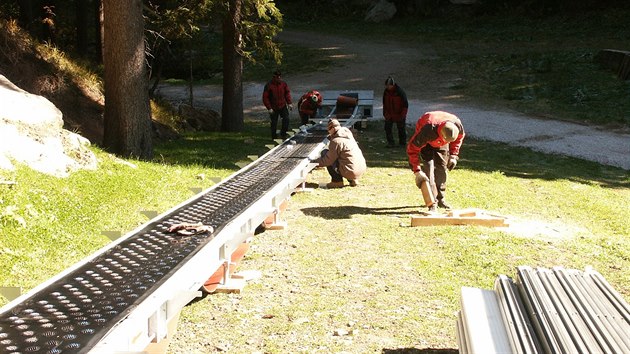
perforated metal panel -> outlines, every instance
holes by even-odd
[[[137,304],[141,302],[210,241],[214,236],[208,233],[185,236],[176,235],[167,231],[170,226],[181,223],[202,223],[213,227],[216,233],[225,225],[262,196],[300,163],[326,136],[325,131],[314,129],[307,135],[297,135],[272,152],[201,196],[157,221],[148,224],[138,232],[104,253],[91,260],[53,284],[38,291],[19,304],[0,315],[0,353],[81,353],[89,351],[110,329],[129,314]]]

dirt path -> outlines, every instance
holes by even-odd
[[[330,51],[330,58],[340,64],[330,71],[303,74],[292,76],[288,72],[284,78],[290,86],[295,98],[310,89],[327,90],[374,90],[374,120],[382,119],[382,107],[380,102],[385,78],[391,74],[407,92],[410,105],[407,122],[412,126],[423,112],[434,110],[445,110],[460,116],[469,136],[479,139],[502,142],[547,153],[555,153],[570,156],[630,170],[630,134],[616,133],[589,126],[566,122],[533,118],[514,112],[459,105],[437,97],[436,93],[446,88],[454,78],[420,77],[414,75],[416,62],[423,57],[435,57],[435,51],[429,46],[410,47],[407,43],[401,43],[376,41],[368,42],[335,36],[303,32],[290,31],[281,33],[279,40],[283,42],[321,48]],[[260,97],[264,82],[251,82],[244,85],[244,105],[246,113],[266,119],[266,112],[261,103]],[[221,86],[203,86],[195,89],[195,103],[220,110],[221,102]],[[173,101],[186,101],[187,88],[163,86],[160,90],[161,94]]]

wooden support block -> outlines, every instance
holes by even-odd
[[[282,230],[286,229],[287,225],[287,223],[283,221],[276,221],[274,222],[269,224],[265,223],[265,229],[270,230]]]
[[[237,294],[241,293],[244,288],[246,284],[246,279],[245,279],[237,274],[233,274],[225,284],[219,284],[213,292],[220,293],[237,293]]]
[[[314,190],[314,188],[308,187],[306,187],[307,183],[305,181],[301,183],[294,189],[295,194],[296,193],[305,192],[313,192]]]
[[[283,230],[287,227],[287,223],[280,220],[280,214],[285,211],[288,205],[288,200],[283,200],[274,212],[267,217],[263,222],[264,228],[268,230]]]
[[[461,210],[453,210],[448,212],[447,214],[448,216],[457,217],[473,217],[478,216],[478,210],[474,209],[465,209]]]
[[[299,187],[295,189],[295,193],[310,193],[314,191],[315,190],[314,188],[306,187]]]
[[[230,258],[230,264],[224,263],[213,273],[209,279],[207,279],[202,288],[206,293],[211,293],[215,291],[219,286],[225,285],[231,281],[238,266],[245,254],[249,249],[249,244],[246,242],[242,242],[232,254]],[[224,282],[224,277],[226,273],[226,266],[228,266],[227,270],[228,272],[228,280]]]
[[[481,210],[471,209],[459,210],[461,211],[453,210],[446,214],[427,213],[411,216],[411,226],[429,226],[452,225],[474,225],[490,227],[505,227],[509,226],[504,217],[486,214]]]

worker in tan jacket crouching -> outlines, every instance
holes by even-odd
[[[365,159],[360,148],[355,140],[351,131],[347,127],[342,127],[337,119],[331,119],[327,126],[329,143],[328,148],[323,150],[320,158],[313,161],[320,167],[326,167],[331,177],[331,182],[327,184],[327,188],[339,188],[344,187],[344,177],[348,180],[350,186],[357,186],[358,180],[365,172],[367,168]]]

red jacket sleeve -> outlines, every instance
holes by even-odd
[[[269,96],[269,84],[267,83],[264,88],[262,97],[263,103],[267,109],[267,110],[271,109],[271,104]]]
[[[407,153],[410,167],[414,173],[415,172],[420,171],[420,162],[419,155],[422,148],[434,138],[432,135],[431,125],[426,124],[426,120],[424,116],[417,122],[415,132],[409,141],[407,148]]]
[[[459,155],[459,151],[464,139],[465,135],[464,131],[463,133],[463,128],[460,127],[460,133],[457,138],[457,139],[450,143],[449,146],[449,154],[453,156],[457,156]]]
[[[292,98],[290,93],[290,89],[288,85],[288,84],[285,83],[287,82],[283,82],[285,91],[285,100],[287,103],[288,104],[292,104]]]

